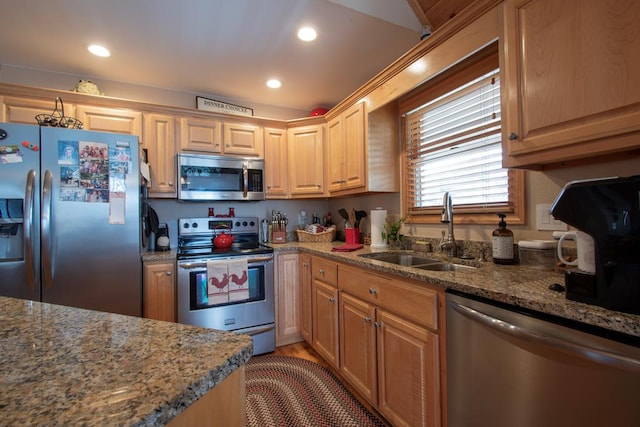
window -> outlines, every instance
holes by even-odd
[[[490,50],[458,66],[441,76],[434,79],[401,102],[404,134],[403,181],[405,185],[404,194],[404,211],[411,216],[410,222],[421,223],[439,222],[444,193],[448,191],[452,196],[457,217],[465,223],[496,223],[495,213],[502,212],[508,214],[511,223],[523,223],[524,208],[523,201],[523,173],[502,168],[500,97],[500,77],[496,52]]]

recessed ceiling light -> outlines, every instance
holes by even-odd
[[[282,84],[281,84],[280,80],[276,79],[269,79],[266,84],[268,87],[276,89],[276,88],[280,88]]]
[[[94,44],[93,44],[88,47],[89,52],[97,56],[104,57],[108,57],[111,55],[110,54],[109,50],[105,47],[100,45]]]
[[[297,35],[300,40],[307,41],[312,41],[316,39],[317,35],[316,31],[313,28],[309,27],[301,27],[298,32]]]

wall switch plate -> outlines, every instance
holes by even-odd
[[[536,204],[536,214],[537,230],[545,230],[564,231],[568,230],[567,224],[559,220],[556,220],[549,212],[551,205],[549,204]]]

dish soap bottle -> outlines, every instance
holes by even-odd
[[[515,263],[514,254],[514,241],[513,232],[506,228],[507,224],[504,219],[506,215],[498,212],[497,216],[501,217],[498,226],[499,228],[493,231],[492,236],[493,245],[492,246],[492,250],[493,262],[496,264],[510,265]]]

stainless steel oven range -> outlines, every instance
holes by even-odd
[[[275,351],[275,321],[273,249],[259,243],[259,219],[254,217],[238,218],[207,217],[209,218],[187,218],[178,220],[177,289],[178,322],[182,323],[252,335],[255,355]],[[244,256],[247,260],[248,283],[249,289],[248,298],[237,301],[215,302],[209,297],[207,289],[207,263],[211,260],[233,260]],[[227,249],[214,248],[213,239],[221,231],[234,237],[233,245]]]

